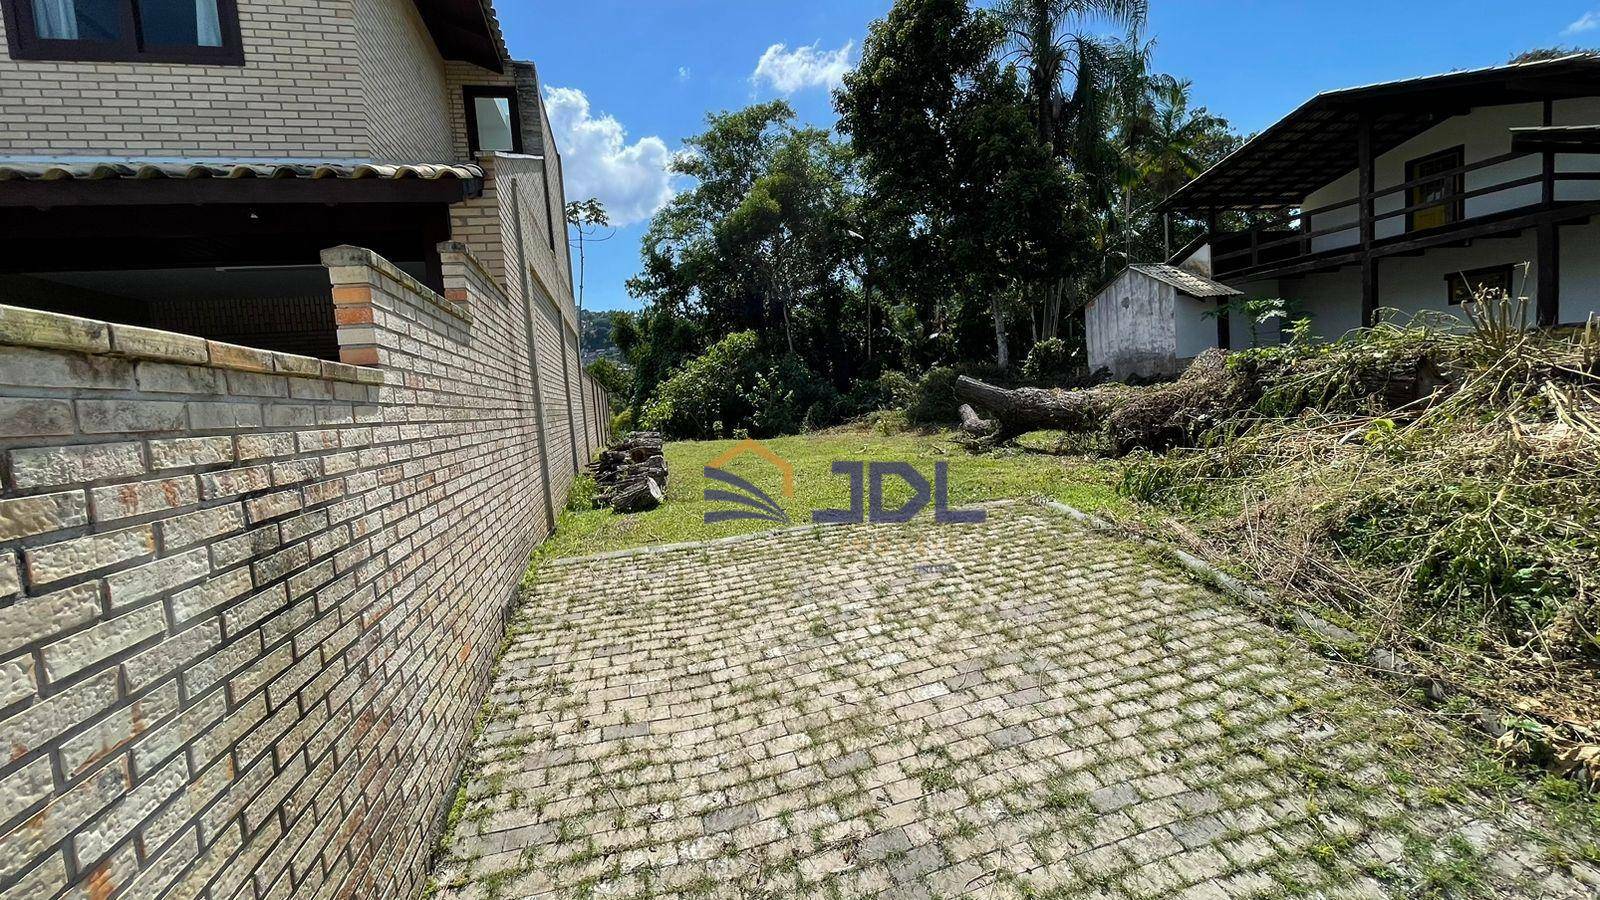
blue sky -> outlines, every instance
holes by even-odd
[[[684,137],[700,132],[705,114],[776,97],[786,97],[808,123],[832,125],[828,88],[857,59],[868,24],[889,9],[890,0],[587,0],[572,4],[544,0],[499,0],[498,11],[513,55],[537,62],[566,168],[569,200],[597,194],[618,216],[630,220],[609,242],[589,248],[586,308],[637,308],[623,284],[638,269],[638,247],[649,213],[670,197],[673,186],[661,170]],[[1151,0],[1149,35],[1156,40],[1156,68],[1193,81],[1195,102],[1227,118],[1242,133],[1257,131],[1318,91],[1396,78],[1503,63],[1514,53],[1534,46],[1600,46],[1600,0],[1558,0],[1455,2],[1435,0]]]

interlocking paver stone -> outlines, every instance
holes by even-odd
[[[1340,671],[1235,604],[1150,560],[1146,554],[1036,506],[994,506],[986,524],[805,528],[689,547],[554,562],[542,568],[515,621],[474,756],[464,809],[434,879],[450,900],[532,897],[1028,897],[1452,896],[1466,888],[1441,879],[1469,876],[1480,894],[1585,898],[1600,875],[1585,862],[1550,863],[1551,826],[1533,809],[1496,809],[1457,790],[1427,791],[1459,774],[1467,750],[1459,737],[1397,709],[1376,685]]]

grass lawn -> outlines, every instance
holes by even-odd
[[[979,501],[1047,496],[1085,510],[1121,508],[1125,502],[1114,493],[1112,470],[1078,458],[1048,456],[1014,451],[980,455],[971,454],[945,434],[904,433],[886,436],[875,432],[832,430],[820,433],[774,439],[762,442],[794,467],[794,496],[783,496],[781,473],[773,464],[748,453],[724,467],[758,486],[783,507],[794,524],[810,523],[812,510],[850,507],[850,478],[830,472],[833,461],[908,462],[932,483],[935,462],[948,462],[950,504],[953,509]],[[537,551],[540,558],[585,555],[630,547],[701,540],[781,527],[770,521],[740,520],[708,524],[703,520],[707,510],[733,508],[727,503],[709,503],[701,496],[707,486],[726,487],[705,479],[703,467],[739,442],[731,441],[669,442],[665,449],[671,480],[666,504],[653,511],[628,516],[589,508],[589,490],[575,489],[570,508],[561,515],[556,533]],[[911,489],[899,479],[885,479],[885,507],[897,508],[911,496]],[[931,505],[922,515],[932,517]]]

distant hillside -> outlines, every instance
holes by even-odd
[[[581,336],[580,343],[582,360],[585,365],[602,356],[618,361],[623,359],[613,340],[611,317],[610,311],[582,310],[580,314],[580,326]]]

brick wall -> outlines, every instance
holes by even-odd
[[[546,339],[532,309],[498,290],[492,273],[459,244],[441,246],[447,292],[442,298],[368,251],[342,247],[326,252],[344,361],[336,363],[3,306],[0,310],[0,731],[11,750],[0,770],[0,898],[191,897],[415,896],[528,554],[562,505],[572,466],[557,426],[572,393],[532,351]],[[607,407],[592,381],[568,372],[587,397],[577,439],[589,447],[602,436]]]
[[[0,52],[0,150],[10,154],[93,155],[225,155],[365,157],[368,151],[351,0],[238,0],[245,66],[18,61]]]
[[[357,21],[356,34],[372,158],[395,161],[443,161],[468,158],[466,154],[456,154],[449,95],[445,80],[445,65],[411,0],[355,0]]]
[[[465,83],[509,83],[511,79],[465,63],[449,62],[452,83],[446,84],[446,67],[410,0],[238,0],[244,66],[12,60],[0,39],[0,154],[67,156],[166,156],[340,159],[351,158],[417,162],[444,162],[467,159],[459,86]]]

